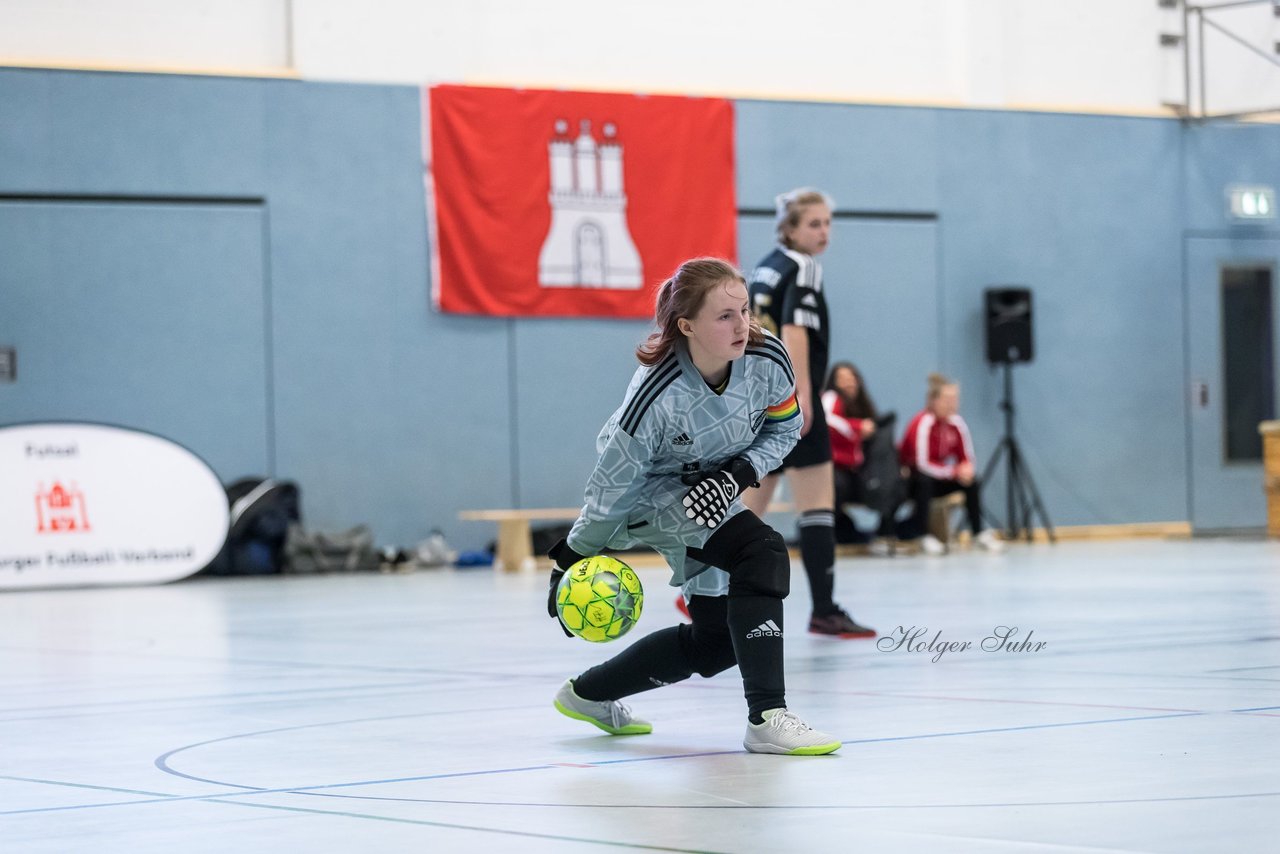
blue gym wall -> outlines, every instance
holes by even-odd
[[[948,368],[964,382],[964,412],[983,416],[976,443],[984,460],[999,439],[1002,375],[984,363],[982,289],[993,284],[1027,285],[1033,289],[1036,359],[1013,369],[1018,437],[1054,522],[1060,524],[1144,522],[1187,519],[1182,345],[1180,123],[1156,119],[950,111],[943,118],[946,143],[940,147],[944,234],[945,351]],[[999,503],[999,482],[993,484],[992,498]]]
[[[0,385],[0,423],[61,419],[100,420],[160,432],[205,456],[224,480],[266,472],[300,482],[308,524],[326,530],[368,521],[384,545],[412,545],[439,526],[457,547],[478,547],[494,535],[489,526],[457,522],[460,508],[576,505],[592,461],[594,435],[618,402],[634,364],[629,351],[648,329],[640,322],[485,319],[430,312],[417,89],[404,87],[0,69],[0,344],[18,349],[19,382]],[[981,290],[994,284],[1034,288],[1037,360],[1015,369],[1019,433],[1054,523],[1064,525],[1187,519],[1186,418],[1181,289],[1184,229],[1226,229],[1221,188],[1236,181],[1280,184],[1280,127],[1185,126],[1160,119],[742,101],[737,103],[738,203],[743,210],[769,208],[778,190],[813,183],[833,193],[842,212],[826,264],[835,326],[834,355],[859,361],[881,405],[909,417],[922,400],[924,373],[937,368],[957,377],[980,455],[989,455],[1000,435],[1000,379],[982,360]],[[741,216],[741,261],[748,266],[767,249],[772,227],[766,216]]]

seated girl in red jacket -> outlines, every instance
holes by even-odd
[[[887,434],[882,437],[877,434],[877,422],[881,420],[856,367],[849,361],[834,363],[828,374],[821,398],[829,430],[833,465],[835,497],[835,531],[837,544],[866,543],[871,540],[842,508],[848,504],[863,504],[880,514],[877,539],[872,545],[873,553],[889,553],[889,540],[894,534],[894,513],[898,507],[896,464],[890,464],[893,474],[892,483],[868,483],[867,446],[881,439],[889,444],[882,449],[895,456],[891,427],[892,415],[885,418]]]
[[[964,493],[968,519],[977,546],[990,551],[1001,551],[1004,545],[991,530],[984,530],[981,512],[979,480],[976,473],[974,452],[968,428],[958,411],[959,386],[937,373],[930,375],[926,406],[909,424],[899,445],[899,457],[903,467],[910,472],[909,494],[914,504],[913,514],[904,531],[908,538],[921,537],[921,547],[926,554],[944,554],[946,546],[927,531],[931,499],[959,491]]]

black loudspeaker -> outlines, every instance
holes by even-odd
[[[986,359],[994,364],[1028,362],[1033,359],[1032,312],[1032,296],[1030,288],[1018,287],[995,287],[984,290]]]

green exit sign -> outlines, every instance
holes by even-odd
[[[1228,188],[1229,207],[1232,218],[1248,220],[1264,220],[1276,218],[1276,197],[1274,188],[1267,186],[1233,186]]]

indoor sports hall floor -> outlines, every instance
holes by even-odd
[[[744,710],[737,670],[636,696],[631,704],[656,727],[650,736],[612,738],[554,712],[550,699],[563,679],[618,649],[565,639],[543,611],[545,577],[467,569],[356,577],[200,579],[155,588],[0,593],[0,852],[583,852],[625,850],[740,852],[1255,852],[1280,850],[1280,544],[1256,540],[1147,541],[1016,546],[1005,554],[840,560],[836,594],[857,618],[891,635],[900,626],[973,647],[936,653],[806,635],[807,593],[799,568],[787,611],[788,696],[793,710],[846,742],[833,757],[750,756],[741,750]],[[644,569],[647,606],[636,635],[678,620],[664,570]],[[1000,626],[1016,626],[1026,650],[983,651],[981,642]]]

